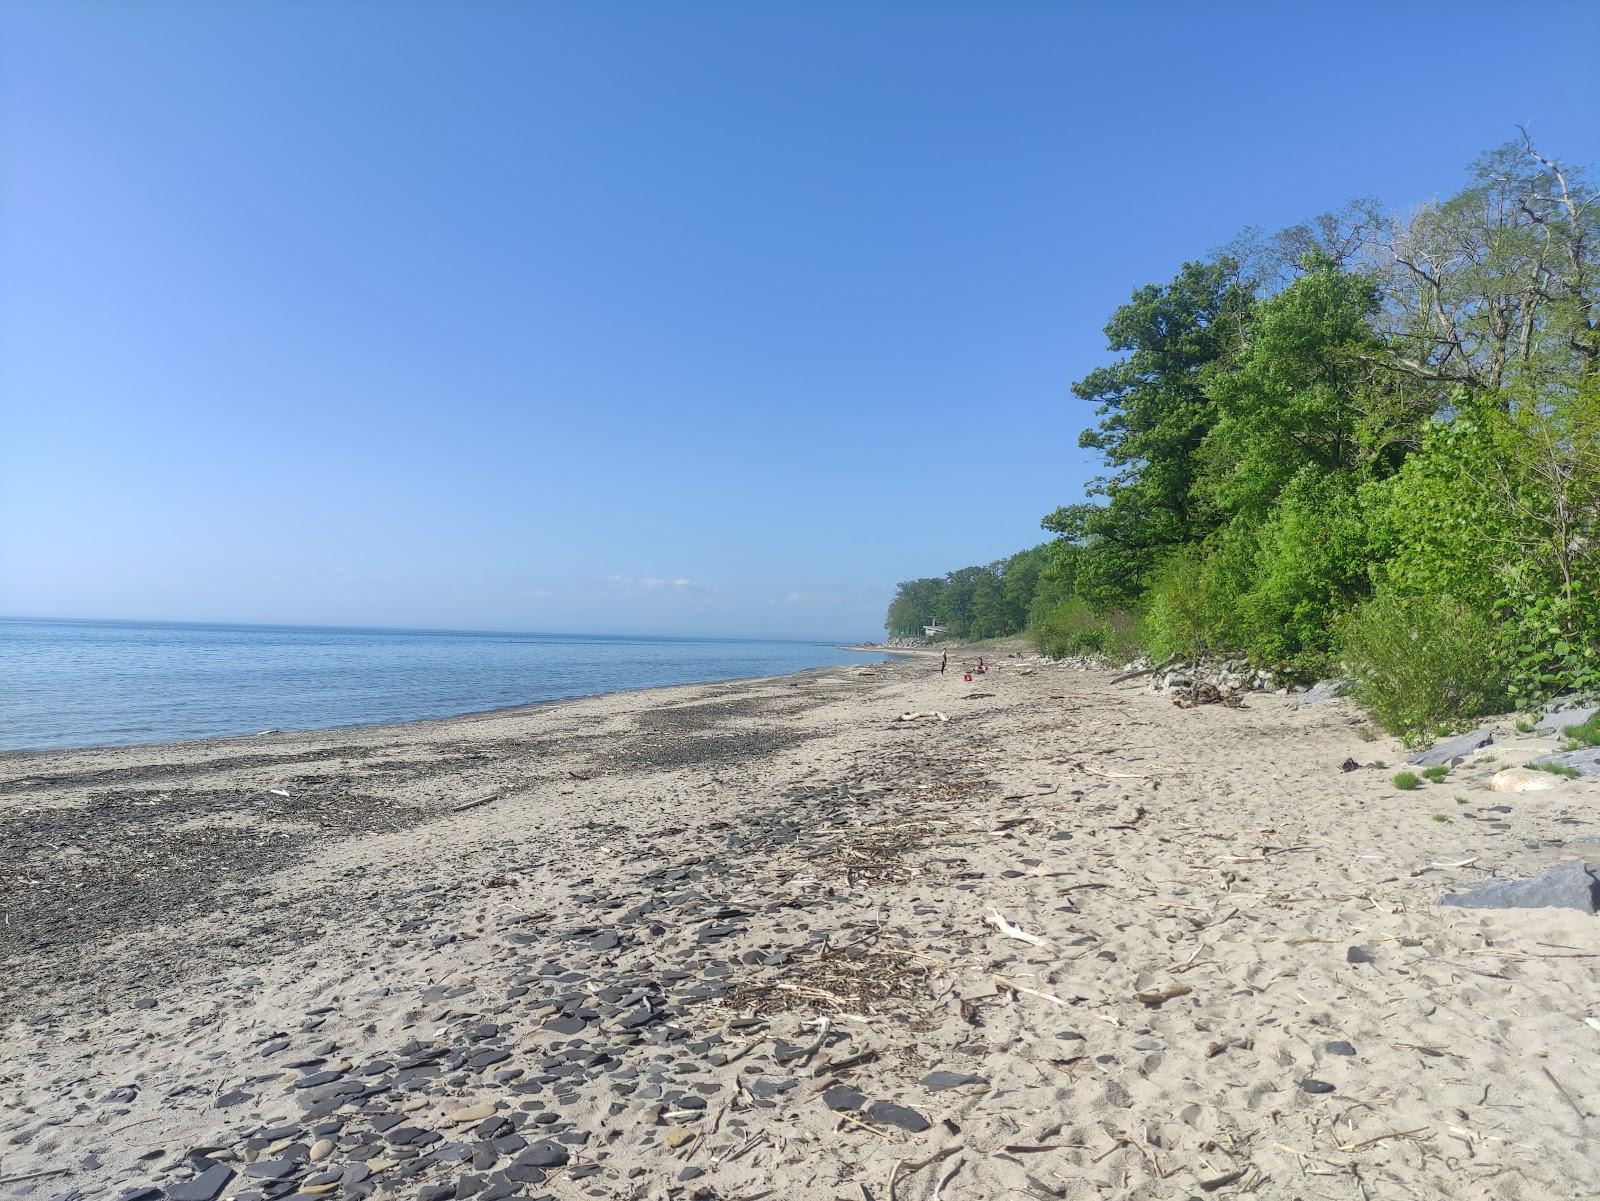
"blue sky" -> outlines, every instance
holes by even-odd
[[[1465,163],[1527,122],[1546,151],[1578,163],[1600,159],[1600,4],[780,4],[10,3],[0,10],[0,611],[10,614],[844,638],[875,634],[896,581],[995,558],[1040,540],[1039,516],[1079,495],[1095,464],[1075,444],[1092,415],[1067,389],[1106,356],[1101,330],[1112,307],[1252,224],[1275,229],[1365,192],[1405,207],[1460,186]]]

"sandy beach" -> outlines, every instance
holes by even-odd
[[[1495,742],[1438,783],[1402,793],[1389,780],[1405,753],[1339,698],[1305,706],[1277,694],[1184,710],[1135,682],[1014,656],[965,683],[959,651],[943,677],[927,655],[737,683],[679,687],[424,723],[168,745],[1,755],[0,1193],[21,1198],[347,1198],[681,1198],[914,1201],[942,1198],[1561,1198],[1587,1196],[1600,1174],[1600,928],[1576,911],[1441,909],[1442,892],[1600,854],[1600,780],[1512,796],[1489,791],[1488,776],[1555,745],[1498,723]]]

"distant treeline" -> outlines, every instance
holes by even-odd
[[[924,628],[936,621],[944,625],[948,636],[963,639],[984,639],[1021,633],[1040,613],[1039,605],[1053,599],[1064,599],[1067,593],[1056,594],[1044,576],[1052,562],[1053,548],[1047,544],[1030,549],[987,565],[962,568],[943,577],[914,580],[900,584],[888,611],[886,626],[893,637],[920,637]]]
[[[1115,358],[1072,386],[1098,418],[1079,443],[1102,453],[1107,471],[1089,487],[1090,500],[1056,509],[1041,522],[1055,540],[989,565],[901,584],[887,615],[890,633],[909,636],[936,617],[965,639],[1028,631],[1042,650],[1196,655],[1227,650],[1291,676],[1346,672],[1379,722],[1408,737],[1425,736],[1462,719],[1512,704],[1531,706],[1557,691],[1600,689],[1600,201],[1584,174],[1540,155],[1526,139],[1483,155],[1462,192],[1400,218],[1363,199],[1271,236],[1250,229],[1222,252],[1183,265],[1170,283],[1145,285],[1112,314],[1105,332]]]

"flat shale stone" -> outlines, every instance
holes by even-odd
[[[214,1163],[192,1179],[168,1186],[166,1190],[168,1201],[213,1201],[234,1176],[234,1171],[224,1164]]]
[[[880,1125],[897,1127],[912,1133],[919,1133],[930,1128],[931,1124],[925,1116],[914,1110],[883,1099],[872,1103],[866,1110],[868,1120]]]
[[[867,1102],[864,1094],[850,1085],[838,1084],[825,1089],[822,1094],[822,1100],[829,1109],[838,1112],[848,1112],[860,1109]]]
[[[942,1090],[973,1085],[987,1085],[988,1081],[980,1076],[940,1069],[933,1071],[921,1080],[924,1086],[934,1090]]]
[[[1431,747],[1413,754],[1406,759],[1408,763],[1425,766],[1454,766],[1481,748],[1494,743],[1493,728],[1483,727],[1468,733],[1436,743]]]
[[[1438,900],[1441,906],[1492,909],[1527,908],[1569,908],[1592,914],[1600,911],[1600,868],[1575,860],[1556,864],[1535,876],[1525,879],[1487,883],[1456,893],[1446,894]]]

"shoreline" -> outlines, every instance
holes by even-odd
[[[710,679],[586,693],[436,716],[412,718],[386,722],[362,722],[325,726],[272,728],[252,733],[125,743],[91,743],[46,747],[0,748],[0,769],[4,769],[11,760],[23,757],[80,752],[111,752],[228,743],[285,735],[307,735],[365,730],[400,730],[474,718],[524,713],[564,704],[601,698],[639,695],[676,688],[701,687],[719,684],[750,683],[839,669],[839,665],[800,669],[774,675],[715,677]],[[864,644],[839,645],[838,650],[888,655],[916,653]]]
[[[1595,920],[1562,910],[1441,910],[1440,892],[1586,853],[1600,784],[1565,780],[1549,792],[1503,797],[1486,790],[1489,773],[1544,744],[1499,728],[1496,763],[1463,763],[1445,784],[1400,794],[1377,762],[1402,756],[1390,741],[1363,742],[1345,701],[1297,707],[1274,695],[1188,710],[1099,673],[1002,657],[973,685],[906,656],[784,676],[647,690],[393,726],[60,753],[35,784],[0,781],[0,860],[16,887],[0,899],[0,1085],[21,1103],[0,1114],[0,1171],[24,1201],[113,1198],[123,1186],[176,1187],[207,1171],[224,1201],[274,1180],[330,1198],[479,1196],[754,1197],[831,1201],[866,1181],[875,1196],[928,1201],[952,1172],[945,1196],[1181,1197],[1228,1173],[1263,1197],[1302,1189],[1303,1155],[1358,1171],[1377,1194],[1516,1201],[1569,1194],[1592,1178],[1596,1150],[1540,1069],[1580,1096],[1594,1056],[1572,998],[1592,992]],[[1448,1168],[1450,1124],[1475,1132],[1471,1165]]]

